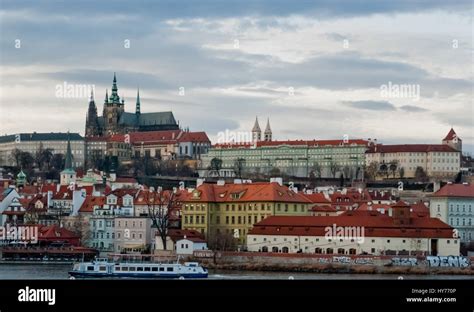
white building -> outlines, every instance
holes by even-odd
[[[182,239],[177,241],[176,244],[176,253],[179,255],[192,255],[195,250],[208,250],[207,245],[204,239],[196,238],[197,237],[189,238],[189,239],[185,237]]]
[[[12,152],[16,149],[30,153],[33,157],[39,151],[41,146],[44,149],[51,149],[53,154],[61,154],[65,155],[67,151],[67,147],[68,135],[71,144],[72,162],[72,167],[76,168],[84,166],[85,145],[83,137],[76,133],[35,133],[22,133],[10,135],[0,136],[0,166],[13,166],[17,165],[12,156]]]
[[[436,218],[432,218],[413,216],[410,212],[410,206],[398,202],[387,214],[381,214],[376,211],[350,211],[338,216],[271,216],[256,224],[247,236],[247,247],[249,251],[258,252],[302,253],[325,254],[357,255],[361,254],[382,255],[438,255],[442,256],[459,255],[460,251],[460,240],[453,237],[453,228]]]
[[[403,169],[403,178],[414,178],[418,167],[421,167],[428,177],[453,177],[460,171],[462,146],[461,140],[456,134],[452,128],[447,136],[442,140],[442,144],[411,144],[395,145],[371,144],[366,154],[366,166],[368,167],[373,163],[378,164],[378,169],[381,174],[385,172],[389,177],[400,177],[402,167]]]
[[[114,250],[116,253],[125,252],[141,252],[150,249],[152,244],[152,237],[154,237],[155,230],[151,226],[151,219],[147,217],[115,217],[115,233]]]
[[[430,197],[430,213],[431,217],[436,217],[447,223],[456,229],[461,240],[466,242],[474,240],[474,185],[466,183],[462,184],[447,184]]]

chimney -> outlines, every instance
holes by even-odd
[[[283,184],[283,178],[279,177],[274,177],[276,178],[270,178],[270,183],[275,183],[275,182],[279,184],[281,187]]]
[[[390,207],[388,210],[388,214],[391,218],[393,215],[393,209]]]
[[[50,208],[52,207],[52,201],[53,193],[52,191],[48,191],[47,194],[47,207]]]
[[[196,188],[200,186],[204,183],[205,179],[202,178],[198,178],[196,181]]]

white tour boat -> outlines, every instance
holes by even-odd
[[[111,262],[104,258],[99,258],[91,262],[83,262],[74,264],[72,271],[68,271],[71,277],[122,277],[145,278],[208,278],[208,271],[196,262],[186,262],[182,264],[176,262],[174,263],[132,262]]]

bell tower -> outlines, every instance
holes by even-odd
[[[118,94],[118,90],[117,83],[116,74],[114,73],[112,92],[109,98],[107,98],[107,92],[106,97],[104,104],[103,114],[104,122],[105,134],[107,135],[121,132],[118,123],[121,115],[124,111],[124,100],[120,101],[120,98]]]

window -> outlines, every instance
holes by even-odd
[[[172,272],[173,271],[173,267],[167,267],[166,270],[168,272]]]

